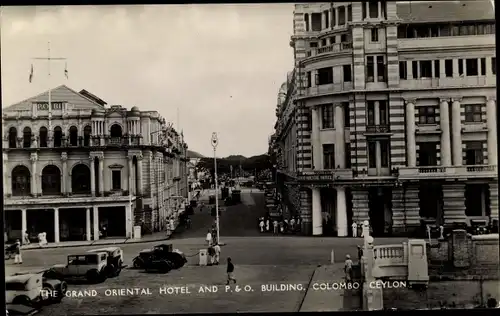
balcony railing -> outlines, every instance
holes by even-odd
[[[438,37],[434,37],[410,39],[398,39],[398,48],[400,51],[411,50],[440,48],[440,49],[447,48],[454,48],[462,46],[473,47],[471,46],[482,47],[495,47],[496,43],[494,34],[490,34],[486,35],[462,36]]]
[[[298,180],[303,181],[325,181],[348,180],[353,180],[353,174],[351,169],[333,169],[331,170],[321,170],[309,171],[299,172],[297,175]]]
[[[346,42],[344,43],[340,43],[332,44],[327,46],[316,48],[310,50],[306,52],[307,57],[312,57],[324,54],[335,53],[346,52],[350,50],[352,50],[352,42]]]
[[[399,179],[407,179],[452,178],[460,177],[473,178],[496,177],[498,176],[497,167],[496,165],[472,165],[468,166],[433,166],[411,167],[399,168]]]
[[[425,78],[404,80],[400,80],[400,88],[405,89],[422,89],[443,88],[466,87],[471,87],[494,86],[496,83],[496,76],[463,76],[465,77],[449,78]]]
[[[353,83],[351,82],[344,82],[342,83],[337,83],[318,85],[314,87],[310,87],[306,89],[307,96],[308,95],[312,95],[323,94],[334,93],[351,91],[353,88]]]
[[[366,128],[366,133],[364,134],[385,134],[390,133],[390,126],[388,125],[367,125]]]

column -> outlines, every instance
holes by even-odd
[[[312,188],[312,217],[313,235],[317,236],[318,235],[323,235],[322,220],[321,197],[320,189],[318,188]]]
[[[341,104],[337,104],[335,108],[335,150],[335,163],[340,169],[344,169],[346,167],[345,142],[345,129],[344,114],[344,110]]]
[[[4,165],[3,172],[3,180],[4,190],[4,194],[8,196],[8,195],[12,195],[12,185],[11,180],[12,182],[11,176],[9,173],[8,168],[6,167],[8,164],[8,155],[7,153],[3,153],[3,161]]]
[[[143,155],[141,154],[139,154],[135,157],[137,157],[137,162],[138,174],[139,180],[138,178],[139,185],[136,189],[137,193],[137,195],[142,196],[143,192],[143,184],[142,180],[143,174],[143,169],[142,165]]]
[[[126,237],[128,238],[132,238],[133,232],[132,213],[132,208],[130,203],[127,203],[126,207],[125,205],[125,213]]]
[[[68,175],[69,177],[67,170],[67,161],[68,157],[66,152],[63,152],[62,154],[61,152],[62,170],[62,182],[61,180],[62,186],[62,192],[63,194],[70,193],[72,192],[71,187],[71,181],[69,181],[69,188],[68,185]]]
[[[309,22],[308,20],[309,24],[309,32],[312,32],[312,14],[309,14]]]
[[[104,158],[102,154],[99,157],[99,191],[101,196],[103,196],[104,192]]]
[[[91,226],[91,217],[90,208],[86,208],[86,240],[89,241],[91,240],[91,233],[92,235]]]
[[[345,187],[336,187],[337,197],[337,202],[336,217],[337,231],[339,237],[344,237],[348,236],[348,224],[347,217],[346,196]]]
[[[369,2],[367,2],[365,3],[366,9],[366,18],[369,19],[370,17]]]
[[[382,12],[381,1],[378,1],[378,18],[380,19],[382,18],[382,14],[381,14]]]
[[[375,159],[376,165],[377,175],[380,175],[382,166],[381,165],[381,145],[379,140],[376,140],[375,143],[375,155],[376,155]]]
[[[462,155],[462,148],[461,125],[461,106],[459,100],[453,100],[452,107],[452,144],[453,166],[461,166],[463,158]]]
[[[94,240],[99,240],[99,215],[98,208],[97,206],[93,206],[93,232]]]
[[[38,192],[37,188],[38,184],[37,169],[37,163],[38,157],[37,153],[31,153],[30,158],[32,164],[31,177],[31,193],[33,196],[37,196]]]
[[[338,26],[339,24],[339,12],[338,8],[336,8],[334,9],[335,13],[335,26]]]
[[[334,23],[332,22],[334,22],[332,18],[333,15],[331,14],[333,13],[331,9],[329,9],[328,12],[329,28],[329,29],[333,29]]]
[[[459,76],[459,65],[458,67],[459,60],[457,59],[452,59],[453,73],[453,78],[458,78]]]
[[[416,150],[415,127],[415,107],[414,103],[410,101],[406,105],[406,140],[407,162],[407,167],[416,167]]]
[[[21,212],[21,226],[22,236],[23,238],[27,230],[27,209],[22,209]],[[23,241],[24,243],[24,240]]]
[[[414,80],[413,76],[413,72],[412,61],[406,61],[407,74],[407,78],[409,78],[406,80]]]
[[[375,101],[374,104],[374,118],[375,124],[376,126],[380,125],[380,103],[379,101]]]
[[[326,16],[325,12],[322,12],[321,15],[321,28],[322,30],[326,29]]]
[[[440,74],[439,78],[444,78],[446,77],[445,66],[445,61],[444,59],[440,59],[439,61],[440,67]]]
[[[127,158],[128,158],[128,186],[129,194],[132,194],[132,186],[133,180],[132,178],[134,174],[133,169],[133,156],[129,154]]]
[[[322,159],[321,155],[322,155],[321,151],[322,151],[319,135],[320,131],[320,122],[318,106],[311,109],[312,115],[312,127],[311,138],[313,154],[313,170],[319,170],[323,169],[321,163]]]
[[[54,208],[54,241],[55,243],[59,243],[60,241],[60,235],[59,216],[59,208]]]
[[[441,166],[451,166],[451,157],[450,136],[450,132],[449,111],[448,100],[444,99],[440,99],[440,127],[442,132],[440,140],[441,154]]]
[[[488,99],[486,108],[487,114],[487,126],[488,130],[487,139],[488,165],[497,165],[497,134],[496,111],[496,101],[492,99]]]
[[[93,156],[91,156],[89,157],[90,163],[90,167],[91,185],[91,195],[94,196],[95,196],[96,189],[95,187],[96,183],[95,178],[95,161]]]
[[[485,68],[486,73],[485,71],[486,76],[488,76],[488,77],[492,75],[492,70],[491,57],[486,57],[485,60],[485,64],[486,70]]]

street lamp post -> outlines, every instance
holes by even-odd
[[[216,222],[217,244],[221,245],[220,238],[219,214],[218,197],[218,184],[217,167],[216,150],[218,143],[217,133],[213,131],[211,141],[213,147],[214,153],[214,169],[215,191],[216,195],[215,193],[216,201],[215,199],[216,207]]]

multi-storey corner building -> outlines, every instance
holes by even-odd
[[[187,194],[186,145],[181,137],[156,111],[141,111],[135,106],[128,110],[119,105],[107,106],[105,102],[84,90],[77,92],[63,85],[44,93],[3,109],[2,125],[3,133],[3,161],[5,230],[9,239],[21,237],[24,231],[31,235],[46,231],[49,242],[99,239],[99,230],[106,226],[108,236],[122,236],[131,237],[134,225],[142,225],[144,234],[165,228],[168,217],[176,219]]]
[[[287,203],[303,218],[303,232],[315,235],[330,233],[340,236],[350,235],[352,222],[370,221],[375,235],[403,232],[407,233],[424,224],[451,226],[457,223],[470,225],[475,221],[498,222],[495,26],[494,9],[490,1],[406,2],[373,1],[329,4],[296,4],[294,14],[294,34],[291,41],[295,57],[294,73],[280,91],[275,138],[280,164],[278,181],[288,197]]]

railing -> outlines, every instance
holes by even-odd
[[[335,83],[319,85],[312,87],[306,88],[306,95],[310,95],[333,93],[351,91],[353,88],[353,83],[351,82],[344,82],[342,83]]]
[[[454,48],[461,46],[474,46],[483,47],[487,46],[494,47],[496,43],[494,34],[489,34],[487,35],[461,36],[437,37],[420,38],[412,39],[398,39],[398,48],[400,51],[405,50],[425,49],[440,48],[440,49],[453,47]]]
[[[473,177],[494,177],[498,176],[497,169],[497,165],[472,165],[470,166],[433,166],[411,167],[404,167],[399,169],[399,177],[402,178],[441,178],[463,176],[470,178]]]
[[[366,133],[378,134],[379,133],[389,133],[390,131],[390,126],[388,125],[367,125],[366,128]]]
[[[337,53],[350,50],[352,49],[352,42],[346,42],[344,43],[339,43],[333,44],[326,46],[313,49],[310,50],[306,52],[307,57],[312,57],[324,54],[333,53]]]
[[[333,169],[331,170],[320,170],[310,171],[298,172],[297,175],[298,180],[303,181],[324,181],[347,180],[353,180],[353,173],[351,169]]]
[[[396,265],[407,264],[408,259],[406,250],[403,244],[397,245],[388,245],[374,246],[374,264],[377,266],[385,266]]]
[[[402,89],[422,89],[458,87],[483,86],[492,86],[496,84],[496,76],[462,76],[464,77],[448,78],[425,78],[404,80],[400,80],[400,85],[398,86]]]

